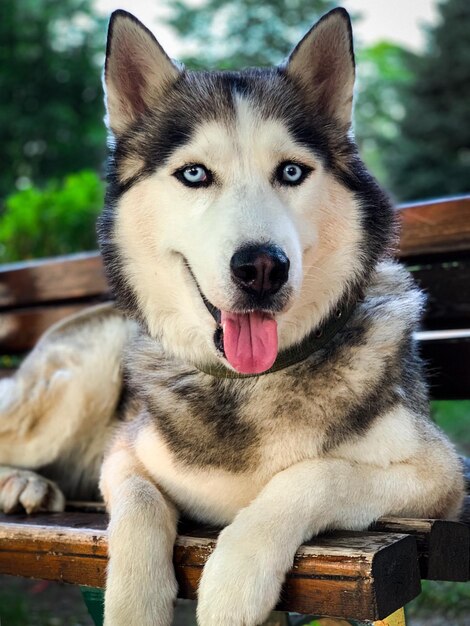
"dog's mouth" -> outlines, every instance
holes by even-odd
[[[214,344],[219,354],[226,359],[233,369],[242,374],[260,374],[270,369],[275,362],[278,352],[277,322],[271,313],[261,310],[257,310],[242,312],[226,311],[216,308],[205,296],[188,264],[186,264],[196,285],[203,302],[209,312],[216,322],[217,326],[214,336]]]

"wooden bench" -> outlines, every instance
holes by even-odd
[[[470,572],[470,532],[468,523],[437,520],[391,519],[380,519],[368,532],[334,533],[314,539],[300,548],[282,593],[278,609],[307,614],[327,615],[368,621],[383,620],[420,593],[420,579],[466,581]],[[422,330],[418,333],[422,353],[429,364],[431,391],[433,399],[470,399],[470,196],[399,207],[402,229],[398,254],[430,296]],[[0,266],[0,353],[19,357],[32,348],[39,337],[51,324],[69,314],[110,298],[99,254],[92,253]],[[98,505],[79,505],[71,503],[64,514],[0,516],[0,573],[61,581],[91,587],[103,587],[107,557],[106,517]],[[174,560],[181,598],[194,598],[204,562],[214,547],[218,531],[182,525],[175,547]],[[0,375],[11,375],[10,365],[0,370]],[[464,522],[470,520],[469,507]]]

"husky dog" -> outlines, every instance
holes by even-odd
[[[108,445],[99,483],[110,514],[109,541],[110,556],[104,619],[107,626],[169,626],[177,588],[171,560],[179,514],[225,527],[205,567],[199,588],[198,619],[201,626],[253,626],[263,621],[276,602],[299,544],[326,529],[364,529],[379,516],[456,517],[462,502],[463,482],[459,460],[451,445],[429,420],[427,391],[413,336],[424,300],[405,270],[390,258],[395,241],[392,205],[360,161],[350,130],[355,67],[349,18],[344,9],[335,9],[314,25],[281,67],[233,72],[191,72],[170,60],[151,33],[131,15],[119,10],[111,18],[105,69],[107,120],[111,132],[108,193],[98,229],[104,261],[122,315],[108,306],[96,309],[52,328],[13,379],[4,382],[0,428],[0,462],[42,472],[57,481],[68,496],[84,495],[96,486],[103,450]],[[58,487],[30,471],[3,468],[2,508],[61,509],[64,500]]]

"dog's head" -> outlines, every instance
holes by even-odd
[[[111,16],[105,70],[105,82],[111,154],[106,208],[98,226],[106,268],[119,303],[144,323],[151,335],[159,338],[167,351],[194,364],[221,362],[241,373],[259,373],[271,367],[279,350],[297,343],[329,314],[346,293],[359,293],[390,240],[391,211],[388,202],[359,159],[350,132],[355,67],[349,18],[345,10],[337,9],[327,14],[310,30],[281,67],[233,72],[190,72],[170,60],[151,33],[132,16],[120,10]]]

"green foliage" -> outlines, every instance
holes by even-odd
[[[430,32],[427,52],[422,56],[410,57],[408,65],[414,79],[403,94],[403,102],[406,112],[399,126],[399,139],[385,155],[385,163],[390,171],[392,188],[400,199],[409,200],[460,193],[470,191],[470,3],[466,0],[450,0],[439,5],[440,19],[436,27]]]
[[[398,144],[399,140],[398,126],[404,114],[402,96],[404,88],[409,85],[413,78],[408,66],[412,54],[398,45],[388,42],[380,42],[357,52],[357,84],[354,120],[355,135],[363,158],[382,184],[388,185],[389,180],[383,160],[384,153],[388,150],[393,150],[393,146]]]
[[[466,454],[470,454],[470,400],[462,401],[435,401],[431,403],[432,416],[437,425],[444,430],[453,441],[458,444],[461,451]]]
[[[190,68],[204,68],[239,69],[249,66],[263,66],[277,64],[286,56],[295,44],[319,16],[336,6],[336,2],[329,0],[270,0],[262,3],[257,0],[207,0],[201,4],[194,5],[180,0],[168,3],[170,14],[166,21],[175,29],[182,40],[188,42],[198,54],[189,54],[183,60]]]
[[[412,617],[418,616],[432,618],[440,615],[441,621],[433,621],[433,623],[446,624],[452,625],[457,622],[452,621],[447,622],[446,620],[453,620],[460,616],[464,617],[470,615],[470,585],[466,583],[445,582],[422,580],[422,593],[407,606],[407,614]],[[457,620],[460,625],[469,622]]]
[[[84,250],[96,249],[95,222],[103,203],[103,185],[96,173],[86,170],[68,176],[60,183],[51,181],[45,189],[31,188],[16,193],[8,197],[5,202],[5,211],[0,222],[0,262],[10,262],[24,259],[59,255]]]
[[[1,0],[0,7],[0,140],[0,200],[17,187],[25,187],[31,179],[35,185],[86,167],[98,168],[103,160],[105,148],[105,130],[102,120],[104,112],[100,77],[106,27],[105,22],[93,13],[91,0]]]
[[[28,623],[29,614],[28,611],[27,603],[24,598],[19,595],[1,592],[0,594],[0,605],[1,609],[0,614],[0,620],[2,620],[9,626],[23,626]]]

